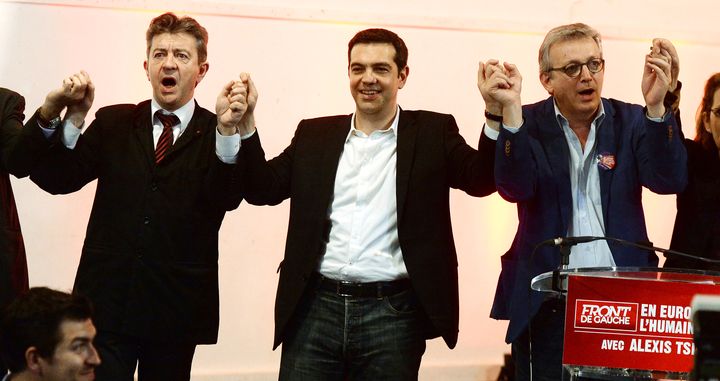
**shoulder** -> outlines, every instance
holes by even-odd
[[[20,101],[24,102],[24,98],[18,93],[12,90],[5,88],[0,87],[0,100],[4,103],[7,101]]]
[[[406,119],[414,121],[427,122],[438,121],[445,121],[454,120],[454,117],[450,114],[441,113],[432,111],[424,110],[401,110],[400,116],[400,120]]]
[[[25,100],[23,96],[16,92],[12,90],[5,88],[0,87],[0,104],[2,108],[1,112],[18,112],[23,113],[25,106]]]
[[[146,110],[149,115],[150,105],[150,101],[144,101],[137,104],[118,104],[106,106],[99,108],[96,114],[96,119],[102,118],[106,118],[121,119],[127,117],[132,117],[138,113]]]
[[[352,114],[347,114],[345,115],[338,115],[326,116],[304,119],[298,124],[298,131],[309,132],[337,128],[349,128],[352,118]]]

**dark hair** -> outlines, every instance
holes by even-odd
[[[695,141],[700,143],[703,147],[708,148],[716,147],[712,134],[705,129],[705,123],[707,119],[709,119],[713,103],[714,94],[720,87],[720,73],[714,73],[707,81],[705,86],[702,100],[696,113],[696,135],[694,139]]]
[[[398,35],[391,31],[385,29],[375,28],[359,31],[348,43],[348,65],[350,62],[350,57],[353,47],[357,44],[383,43],[392,44],[395,50],[395,55],[394,59],[399,71],[403,70],[407,65],[408,55],[408,50],[403,40]]]
[[[28,348],[33,347],[37,348],[39,355],[44,358],[51,358],[57,345],[62,339],[60,329],[61,323],[68,320],[75,321],[84,321],[92,318],[92,308],[87,298],[58,291],[43,287],[34,287],[16,299],[5,309],[0,326],[0,355],[11,372],[20,372],[26,369],[25,352]]]
[[[175,34],[178,33],[187,33],[196,38],[199,63],[204,63],[207,59],[207,46],[209,37],[207,30],[203,27],[193,18],[186,16],[179,18],[171,12],[167,12],[157,17],[152,20],[146,33],[147,49],[146,55],[149,55],[153,37],[160,34],[167,33]]]

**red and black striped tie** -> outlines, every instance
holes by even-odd
[[[155,151],[155,160],[156,164],[161,162],[165,156],[168,150],[173,143],[173,134],[172,127],[180,123],[179,118],[174,114],[164,114],[159,109],[156,113],[157,118],[161,121],[163,128],[162,132],[158,140]]]

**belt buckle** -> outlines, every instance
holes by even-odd
[[[348,286],[352,285],[353,282],[347,281],[337,281],[336,286],[336,294],[342,297],[350,297],[354,296],[352,294],[348,294],[345,290],[349,289],[342,286]]]

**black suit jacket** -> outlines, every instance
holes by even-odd
[[[436,330],[429,337],[442,336],[450,348],[455,346],[458,333],[458,303],[457,260],[451,225],[449,205],[449,188],[459,188],[474,196],[484,196],[494,192],[493,161],[495,142],[482,134],[478,152],[465,143],[452,116],[424,111],[401,111],[397,135],[397,214],[399,240],[405,263],[415,292],[425,312]],[[276,204],[291,198],[290,218],[285,253],[281,267],[275,307],[275,348],[282,342],[286,328],[306,287],[324,252],[329,231],[328,210],[332,199],[336,170],[351,123],[351,115],[302,120],[290,145],[277,157],[267,163],[257,133],[242,143],[247,171],[245,200],[256,205]]]
[[[96,310],[96,324],[100,329],[152,340],[203,344],[216,342],[219,320],[217,267],[218,255],[218,232],[225,212],[239,206],[241,165],[224,165],[215,154],[215,129],[217,122],[214,114],[196,105],[192,120],[159,165],[155,165],[151,120],[150,101],[136,105],[124,104],[100,109],[92,123],[80,138],[74,150],[67,149],[58,141],[50,142],[50,152],[32,172],[31,179],[45,190],[53,194],[74,192],[97,178],[97,188],[73,292],[89,296]]]
[[[15,297],[28,289],[28,276],[25,250],[14,197],[9,178],[9,172],[18,177],[27,176],[30,166],[28,151],[20,149],[16,144],[21,133],[23,124],[25,102],[23,97],[13,91],[0,87],[0,310]]]

